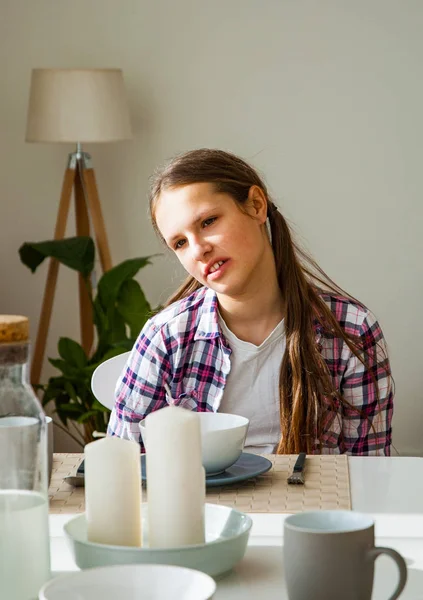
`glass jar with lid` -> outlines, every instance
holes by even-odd
[[[27,317],[0,315],[0,581],[1,597],[17,600],[36,600],[40,588],[50,577],[50,562],[48,516],[47,429],[45,415],[38,399],[29,383],[29,326]]]

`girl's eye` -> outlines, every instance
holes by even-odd
[[[202,227],[206,227],[210,225],[216,221],[216,217],[211,217],[203,221],[202,225],[204,226]]]
[[[186,241],[182,239],[180,240],[179,240],[175,243],[174,248],[176,250],[181,248],[185,242]]]
[[[202,221],[201,225],[204,229],[205,228],[213,224],[217,219],[217,217],[210,217]],[[184,239],[179,239],[174,245],[172,249],[177,250],[182,248],[186,242],[186,240]]]

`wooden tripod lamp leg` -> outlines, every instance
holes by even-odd
[[[104,273],[112,268],[112,264],[109,246],[103,217],[98,193],[94,171],[92,168],[84,168],[82,171],[86,192],[88,204],[91,216],[97,244],[101,265]]]
[[[56,287],[59,264],[56,259],[50,259],[41,312],[31,368],[31,382],[33,386],[39,383],[44,356],[47,337],[49,328],[54,297]],[[68,168],[65,172],[62,188],[61,196],[56,223],[54,239],[63,239],[65,234],[72,192],[75,176],[75,170]]]
[[[93,314],[92,304],[91,281],[88,281],[88,286],[81,274],[78,274],[79,282],[80,327],[81,335],[81,343],[83,348],[87,355],[89,355],[94,339]],[[76,232],[77,236],[90,236],[90,225],[88,212],[84,190],[84,184],[82,178],[82,165],[78,161],[75,183],[75,202]]]

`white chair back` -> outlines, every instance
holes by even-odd
[[[114,406],[115,402],[115,390],[118,379],[122,373],[130,353],[129,351],[111,358],[105,361],[97,367],[92,376],[91,383],[91,388],[94,395],[100,403],[111,410]]]

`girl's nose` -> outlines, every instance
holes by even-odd
[[[210,243],[206,240],[202,238],[197,238],[191,242],[191,246],[193,254],[194,259],[198,261],[203,260],[205,255],[206,255],[211,251],[212,247]]]

